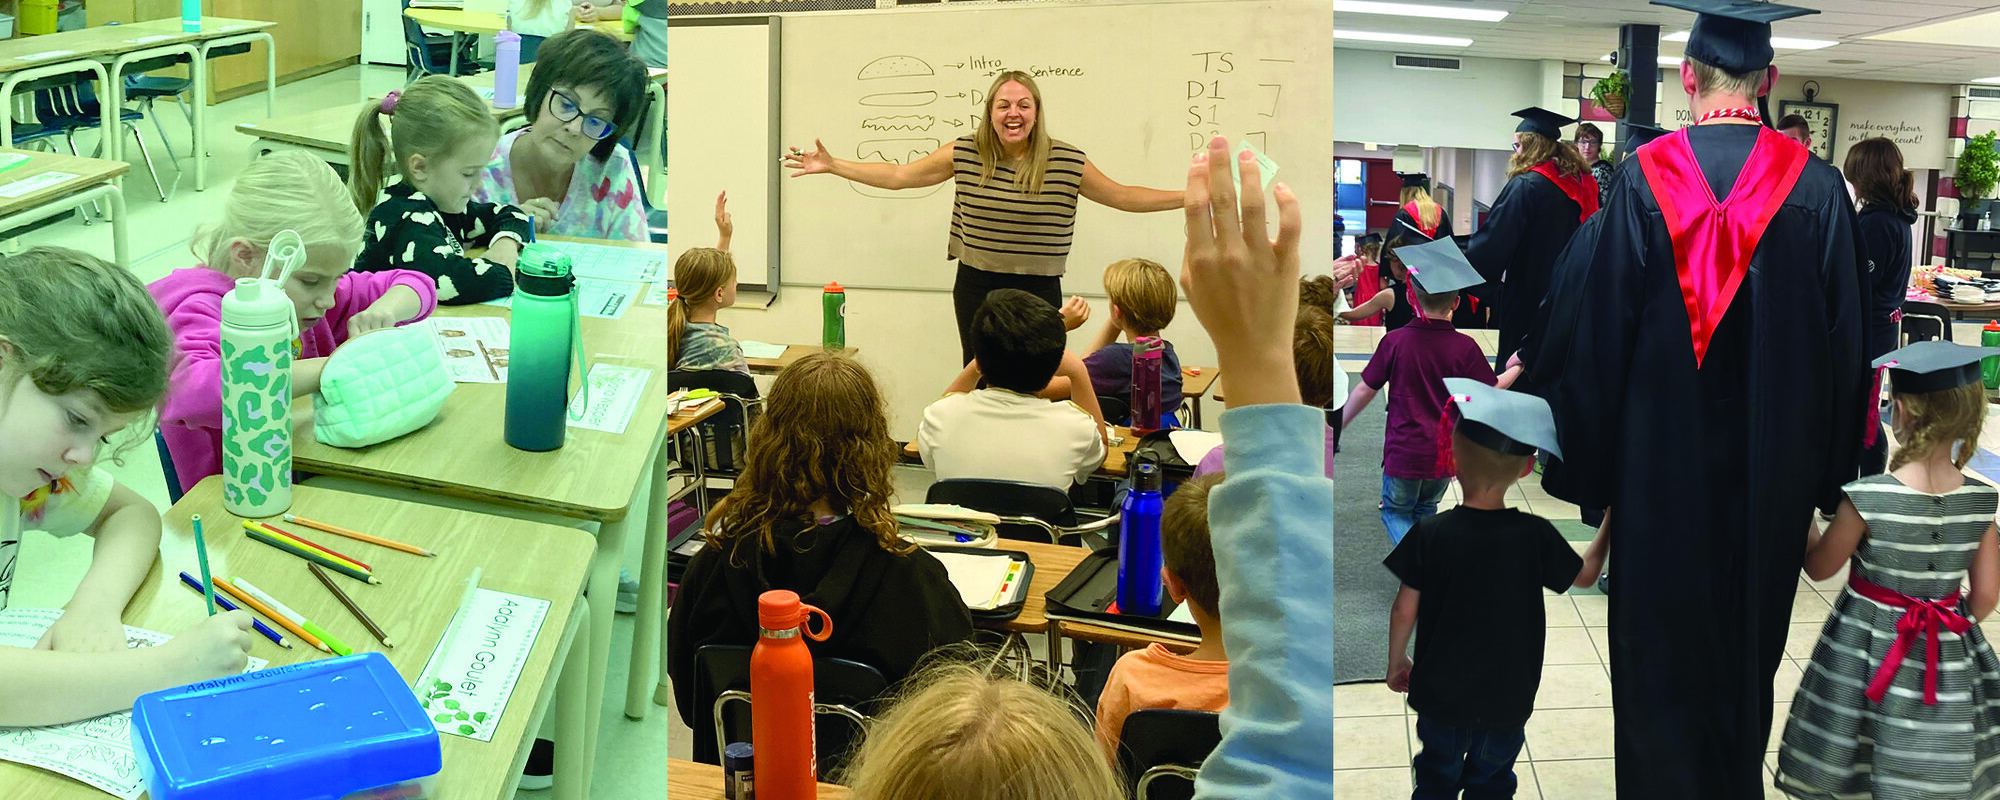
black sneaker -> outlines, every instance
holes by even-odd
[[[553,781],[553,741],[537,738],[532,747],[517,788],[524,790],[543,790],[551,788]]]

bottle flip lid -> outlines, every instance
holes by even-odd
[[[1134,470],[1136,488],[1142,490],[1157,491],[1161,489],[1163,480],[1162,475],[1157,465],[1149,462],[1145,462],[1137,465]]]
[[[265,261],[258,277],[236,279],[234,288],[223,296],[221,308],[224,318],[232,324],[259,327],[293,323],[297,322],[297,312],[289,297],[282,289],[292,273],[306,260],[305,250],[301,237],[294,231],[287,229],[278,233],[266,247]]]
[[[518,271],[525,275],[550,278],[562,278],[571,276],[573,268],[571,260],[568,254],[548,244],[536,242],[528,244],[522,248],[517,264]]]
[[[844,293],[845,289],[837,282],[831,282],[822,290],[826,293]]]
[[[1135,338],[1133,351],[1134,357],[1159,358],[1163,355],[1164,345],[1161,338],[1152,336]]]
[[[797,593],[787,590],[771,590],[760,594],[758,601],[758,612],[759,626],[768,631],[788,631],[796,629],[808,637],[818,641],[824,641],[831,633],[831,618],[821,609],[803,603]],[[808,616],[813,613],[819,613],[823,624],[816,635],[810,629]]]

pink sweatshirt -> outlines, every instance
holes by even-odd
[[[174,338],[175,352],[167,393],[160,408],[160,427],[183,491],[207,476],[221,474],[221,442],[223,422],[220,369],[220,302],[235,283],[226,273],[200,266],[175,271],[147,287],[164,314]],[[350,272],[341,276],[335,290],[335,304],[322,319],[301,333],[300,359],[329,356],[347,337],[347,320],[371,305],[395,285],[408,285],[420,297],[422,308],[417,320],[428,316],[435,309],[435,283],[426,275],[406,269],[369,273]]]

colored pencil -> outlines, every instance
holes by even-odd
[[[336,655],[342,656],[351,655],[353,650],[344,643],[307,619],[304,615],[279,601],[273,595],[254,586],[241,576],[236,576],[235,584],[253,597],[269,606],[298,625],[306,632],[320,639]]]
[[[321,548],[290,533],[256,521],[246,521],[242,524],[246,530],[259,531],[301,550],[320,554],[330,560],[360,571],[372,573],[372,567],[349,557]]]
[[[293,636],[312,647],[330,653],[332,652],[323,642],[305,631],[290,620],[222,578],[212,576],[211,581],[215,587],[228,593],[244,605],[254,610],[285,629]]]
[[[327,533],[408,553],[428,557],[435,557],[435,553],[426,549],[404,543],[378,537],[303,518],[292,514],[284,514],[283,519],[288,522]]]
[[[325,572],[318,564],[309,562],[308,566],[314,575],[370,632],[386,648],[393,648],[393,643],[383,631]]]
[[[340,572],[353,578],[374,585],[381,585],[381,581],[370,574],[301,546],[288,542],[250,527],[245,533],[252,538],[285,552]]]
[[[260,633],[280,646],[291,649],[290,642],[260,621],[253,618],[253,626]],[[203,588],[203,584],[197,581],[194,577],[183,571],[179,573],[182,582],[191,589],[202,593],[207,596],[213,597],[213,587]],[[234,611],[239,609],[225,597],[214,597],[214,601],[225,611]]]
[[[213,616],[217,613],[213,589],[207,585],[207,581],[210,576],[210,569],[205,544],[200,514],[193,514],[192,522],[199,567],[203,582],[200,586],[203,590],[207,605],[208,615]]]
[[[354,557],[324,546],[292,531],[281,529],[268,523],[258,522],[258,526],[267,531],[290,538],[333,557],[351,562],[362,569],[372,571],[372,566]]]

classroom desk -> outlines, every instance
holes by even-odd
[[[303,113],[274,118],[261,122],[243,122],[236,126],[236,131],[258,138],[253,148],[263,151],[280,149],[266,142],[308,149],[330,163],[346,164],[354,126],[361,110],[380,100],[366,100],[359,104],[325,107]],[[494,108],[490,97],[487,102],[496,120],[504,122],[522,116],[522,108]],[[460,79],[475,89],[491,89],[493,82],[491,73]],[[524,90],[526,78],[523,74],[520,84]]]
[[[635,302],[620,320],[582,318],[582,334],[588,360],[650,370],[652,374],[623,436],[571,427],[562,449],[533,454],[507,446],[501,436],[506,390],[505,384],[459,383],[437,419],[426,428],[392,441],[360,449],[335,448],[315,441],[307,414],[294,431],[295,469],[545,513],[600,525],[590,583],[592,596],[607,599],[591,607],[588,740],[593,753],[609,657],[618,569],[623,553],[628,514],[666,434],[666,309]],[[669,470],[653,470],[646,537],[661,539],[659,561],[642,565],[640,605],[633,656],[635,676],[651,674],[655,647],[642,646],[658,635],[664,552]],[[494,305],[440,306],[436,317],[509,316],[509,310]],[[644,690],[628,686],[627,715],[644,715]],[[312,400],[299,397],[294,406],[296,420]],[[649,244],[594,242],[660,249]]]
[[[1208,366],[1197,367],[1184,367],[1182,374],[1182,397],[1190,406],[1190,418],[1187,422],[1188,427],[1202,429],[1202,398],[1219,377],[1220,367]],[[1189,374],[1188,369],[1199,369],[1199,374]]]
[[[435,8],[404,8],[404,15],[426,27],[448,30],[453,33],[450,67],[451,74],[458,74],[460,40],[464,36],[493,35],[508,29],[506,16],[502,13]],[[610,20],[589,25],[624,42],[630,42],[632,37],[624,32],[622,20]]]
[[[582,585],[592,546],[585,533],[572,529],[296,486],[293,512],[430,548],[438,557],[422,558],[335,537],[341,550],[372,561],[384,585],[370,587],[336,576],[342,587],[399,645],[386,651],[296,558],[248,539],[223,507],[220,475],[201,481],[165,514],[162,554],[122,615],[125,623],[174,635],[188,629],[205,613],[202,598],[177,580],[180,570],[199,576],[189,522],[192,513],[203,515],[212,575],[245,575],[360,651],[380,650],[407,680],[419,676],[454,612],[462,583],[474,567],[482,568],[481,586],[549,600],[551,607],[491,743],[442,734],[443,775],[432,798],[460,800],[510,800],[541,721],[552,705],[559,721],[573,730],[585,717],[574,687],[581,675],[564,658],[583,619]],[[12,762],[0,762],[0,782],[9,798],[96,800],[104,793],[78,781]],[[327,656],[296,642],[288,651],[256,635],[251,652],[276,667]],[[588,760],[579,747],[557,757]],[[572,786],[557,789],[565,797],[580,797]],[[559,679],[565,696],[555,701]]]
[[[1060,583],[1091,551],[1085,547],[1003,539],[995,545],[997,549],[1026,552],[1035,569],[1021,613],[1013,619],[1002,622],[974,621],[975,626],[1012,633],[1044,633],[1047,637],[1049,666],[1054,670],[1061,664],[1060,627],[1046,617],[1046,595]]]
[[[1976,317],[1990,315],[2000,311],[2000,302],[1987,302],[1967,304],[1939,301],[1937,304],[1945,308],[1953,320],[1963,320],[1968,314]]]
[[[0,231],[35,222],[100,199],[106,203],[108,221],[112,229],[114,263],[127,270],[131,269],[128,222],[123,193],[115,180],[130,170],[126,162],[0,147],[0,153],[18,153],[30,156],[27,162],[0,173],[0,193],[7,192],[10,185],[48,173],[64,173],[75,177],[27,192],[17,197],[0,197]]]
[[[193,138],[195,183],[198,192],[206,189],[207,134],[206,119],[209,73],[207,61],[211,52],[217,48],[260,41],[266,45],[266,85],[267,117],[276,116],[277,66],[276,42],[269,32],[276,22],[203,16],[199,32],[183,32],[179,18],[167,18],[118,26],[141,36],[128,40],[128,44],[154,43],[158,46],[148,50],[126,53],[113,62],[109,82],[112,108],[122,108],[125,100],[122,74],[126,64],[153,56],[178,52],[192,55]]]
[[[667,800],[721,800],[725,797],[722,767],[677,759],[669,759],[666,766],[668,779]],[[818,783],[816,797],[820,800],[843,800],[849,796],[849,789],[835,784]]]
[[[1128,462],[1138,443],[1139,437],[1135,436],[1129,427],[1121,426],[1111,426],[1110,432],[1113,437],[1123,439],[1111,447],[1103,464],[1092,475],[1096,477],[1118,480],[1125,478],[1128,472]],[[922,465],[922,461],[916,440],[913,438],[902,448],[901,463]]]
[[[786,350],[777,358],[745,358],[749,368],[753,373],[764,373],[769,374],[779,372],[811,353],[821,351],[821,347],[812,345],[786,344]],[[843,352],[850,357],[858,355],[858,347],[846,347]]]

